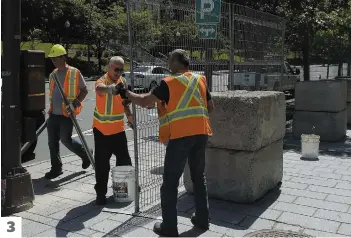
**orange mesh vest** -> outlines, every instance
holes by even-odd
[[[123,100],[120,95],[114,95],[108,94],[100,95],[96,92],[96,106],[94,112],[93,126],[105,135],[111,135],[119,133],[125,131],[124,122],[124,108],[122,104]],[[101,78],[104,82],[106,86],[114,83],[109,77],[107,73]],[[117,84],[123,82],[126,86],[126,80],[121,77],[117,80]]]
[[[169,101],[166,108],[167,113],[159,118],[160,124],[160,137],[164,138],[175,139],[188,136],[199,135],[212,135],[212,131],[209,120],[207,108],[206,89],[206,82],[205,77],[189,72],[182,74],[178,74],[164,79],[168,86],[169,90]],[[162,127],[169,127],[168,132]]]
[[[69,102],[71,102],[75,99],[76,99],[80,92],[79,85],[80,75],[80,71],[74,67],[68,66],[63,85],[62,86],[65,94]],[[50,108],[48,113],[50,114],[52,111],[52,96],[55,84],[54,76],[57,72],[57,68],[50,74],[49,79],[49,96]],[[69,116],[66,110],[66,106],[63,100],[62,105],[62,115],[69,117]],[[81,111],[83,107],[83,106],[82,102],[81,105],[75,109],[74,114],[74,115],[78,115]]]

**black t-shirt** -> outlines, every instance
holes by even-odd
[[[153,89],[152,93],[160,100],[165,101],[167,105],[169,101],[169,89],[167,83],[163,80],[162,79],[160,85]],[[211,95],[207,87],[206,94],[207,101],[211,100]]]

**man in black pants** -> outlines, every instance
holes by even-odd
[[[169,59],[169,67],[174,74],[162,80],[159,86],[147,94],[140,95],[130,92],[121,84],[118,85],[118,92],[123,99],[127,99],[143,107],[148,107],[160,100],[166,103],[166,115],[160,118],[160,133],[164,126],[170,128],[163,131],[162,139],[168,136],[169,141],[167,145],[164,166],[163,183],[161,187],[161,191],[162,223],[158,222],[154,225],[154,231],[157,235],[174,237],[178,236],[177,221],[177,209],[176,209],[179,180],[183,172],[186,161],[188,160],[192,180],[194,187],[196,210],[191,219],[193,225],[205,230],[209,228],[209,216],[206,180],[204,175],[205,165],[205,150],[208,138],[212,133],[208,116],[208,112],[213,111],[214,105],[207,87],[205,77],[189,72],[190,58],[184,50],[178,49],[171,52]]]
[[[121,76],[123,72],[124,62],[123,58],[116,56],[111,58],[108,68],[108,72],[96,81],[95,87],[96,95],[96,106],[94,111],[93,128],[95,147],[95,171],[96,183],[95,187],[96,193],[96,204],[101,205],[106,204],[106,197],[108,180],[110,168],[110,159],[113,153],[116,157],[116,166],[127,165],[132,165],[128,150],[127,140],[125,131],[124,120],[124,114],[126,114],[129,124],[133,123],[133,118],[129,106],[130,102],[122,99],[116,92],[116,85],[119,83],[126,83],[125,79]]]

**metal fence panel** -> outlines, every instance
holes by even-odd
[[[133,85],[135,90],[146,92],[160,83],[163,78],[170,74],[167,65],[167,54],[173,50],[179,48],[187,50],[191,57],[190,70],[205,75],[211,91],[223,91],[236,89],[235,81],[241,74],[249,72],[258,73],[273,73],[282,74],[285,22],[279,17],[234,4],[221,3],[219,23],[214,25],[209,24],[197,25],[195,21],[196,14],[201,14],[200,9],[196,9],[194,4],[186,4],[174,1],[129,0],[130,8],[126,8],[131,15],[129,33],[130,38],[129,45],[120,47],[125,55],[134,62],[131,73],[126,73],[127,80]],[[135,120],[136,130],[134,134],[135,154],[137,169],[138,183],[141,188],[137,198],[136,212],[143,211],[160,201],[160,187],[162,183],[163,166],[166,146],[158,141],[159,125],[156,108],[148,109],[135,107]],[[184,190],[183,182],[181,177],[179,190]]]

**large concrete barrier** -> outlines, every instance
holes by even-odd
[[[347,111],[346,109],[340,112],[321,112],[299,111],[295,111],[293,121],[293,137],[297,139],[301,139],[301,134],[310,134],[313,132],[312,129],[315,126],[314,133],[320,136],[320,141],[326,141],[333,142],[338,141],[344,139],[346,134],[347,124]]]
[[[228,92],[216,92],[212,93],[212,98],[215,104],[215,110],[211,113],[210,118],[213,131],[213,136],[209,140],[208,146],[210,147],[237,150],[254,151],[260,148],[278,140],[285,136],[286,112],[285,97],[283,93],[279,92],[255,91],[251,92],[245,91],[230,91]]]
[[[279,140],[254,152],[229,150],[213,148],[207,148],[206,153],[206,164],[205,173],[207,180],[207,184],[209,197],[221,199],[239,203],[251,203],[262,197],[271,189],[277,186],[278,183],[281,182],[283,174],[283,141]],[[191,180],[189,167],[187,163],[184,173],[184,181],[185,187],[188,192],[193,193],[193,184]]]
[[[332,112],[340,112],[346,108],[346,99],[347,97],[346,80],[324,80],[320,81],[306,81],[298,82],[295,87],[295,110],[301,111]]]

